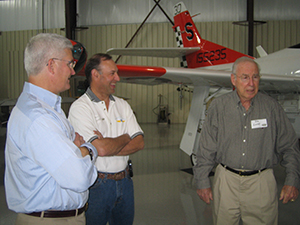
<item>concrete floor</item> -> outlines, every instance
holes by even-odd
[[[131,156],[133,163],[134,174],[135,202],[135,218],[134,225],[198,225],[196,224],[207,225],[212,224],[211,211],[211,207],[202,202],[198,197],[192,181],[193,176],[190,174],[181,170],[192,167],[188,156],[179,149],[179,144],[184,128],[184,124],[159,125],[155,124],[140,124],[145,133],[145,149]],[[4,163],[4,151],[6,128],[0,128],[0,225],[13,225],[17,214],[8,209],[6,203],[3,183]],[[300,200],[283,205],[280,201],[279,206],[279,225],[295,225],[300,224]],[[274,168],[279,192],[283,186],[284,176],[284,169],[279,166]]]

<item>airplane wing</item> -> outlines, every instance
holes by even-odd
[[[161,67],[140,66],[126,65],[117,65],[119,72],[118,72],[122,82],[150,85],[155,85],[164,83],[177,84],[183,84],[193,86],[204,86],[217,87],[232,88],[230,79],[231,71],[216,70],[201,68],[190,69],[190,68]],[[300,92],[300,76],[282,75],[270,74],[266,74],[262,73],[259,90],[264,91],[270,91],[283,93],[294,92]]]
[[[276,75],[266,74],[262,74],[259,87],[259,91],[263,91],[271,93],[271,92],[285,94],[283,93],[288,93],[299,92],[300,90],[300,77],[285,75],[287,76]]]
[[[137,66],[130,65],[117,65],[118,69],[119,69],[118,73],[120,77],[123,82],[139,84],[153,85],[165,83],[176,84],[183,84],[195,86],[207,86],[230,87],[230,72],[213,70],[195,69],[182,68],[164,67]]]
[[[170,58],[181,57],[196,52],[200,50],[200,47],[190,47],[182,48],[174,47],[176,48],[169,47],[171,48],[114,48],[108,49],[106,53],[113,55],[117,55],[138,56],[159,57],[166,57]]]

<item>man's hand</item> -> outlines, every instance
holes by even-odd
[[[80,135],[76,132],[75,133],[76,137],[75,135],[75,140],[73,141],[76,146],[79,147],[83,144],[85,143],[85,142],[82,136]]]
[[[83,157],[86,157],[84,156],[89,155],[89,150],[85,147],[80,147],[81,145],[85,143],[85,142],[82,136],[80,135],[76,132],[75,133],[75,140],[73,142],[80,150]]]
[[[288,202],[289,201],[295,201],[297,198],[299,194],[299,192],[297,188],[293,186],[284,185],[281,191],[279,200],[283,200],[283,202],[284,204]]]
[[[203,200],[205,203],[210,204],[210,200],[213,200],[212,192],[211,188],[207,188],[205,189],[197,189],[197,193],[201,200]]]

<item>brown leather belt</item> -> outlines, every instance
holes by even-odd
[[[236,170],[229,167],[221,163],[220,163],[224,168],[228,170],[241,176],[250,176],[258,173],[263,171],[267,169],[268,168],[264,168],[260,170],[246,171]]]
[[[125,170],[117,173],[103,173],[98,171],[98,178],[103,179],[105,178],[110,179],[117,181],[121,180],[125,178],[128,173],[129,175],[129,171],[128,166]]]
[[[83,208],[72,210],[66,210],[62,211],[48,210],[40,212],[25,213],[28,215],[38,217],[58,218],[63,217],[70,217],[77,216],[81,214],[85,211],[86,211],[87,207],[88,204],[84,204],[86,205],[82,207]]]

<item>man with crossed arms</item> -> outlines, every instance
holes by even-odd
[[[124,100],[112,95],[115,91],[116,84],[120,79],[118,75],[118,69],[110,55],[98,53],[91,57],[87,62],[85,71],[89,87],[84,95],[74,102],[70,109],[69,119],[76,131],[81,133],[84,138],[90,142],[97,148],[99,155],[95,164],[98,171],[98,178],[95,184],[90,188],[89,202],[89,207],[86,213],[87,225],[107,224],[128,225],[133,224],[134,212],[134,202],[133,183],[129,173],[127,163],[130,155],[144,148],[143,132],[136,120],[134,113],[128,103]]]

